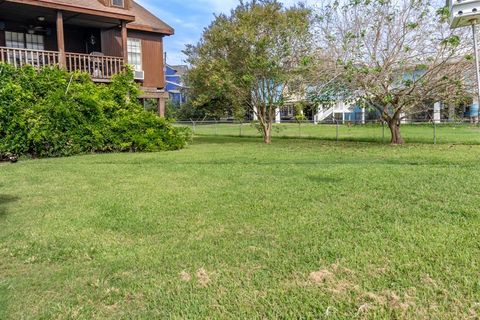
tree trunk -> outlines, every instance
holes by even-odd
[[[400,121],[395,119],[393,119],[388,123],[391,133],[391,144],[394,145],[403,145],[404,143],[404,141],[401,135],[400,128]]]
[[[264,132],[263,136],[264,134],[264,143],[267,144],[271,144],[271,128],[266,127],[263,131]]]

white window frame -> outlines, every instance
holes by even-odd
[[[37,50],[41,50],[41,51],[45,50],[45,37],[42,35],[25,33],[17,32],[6,31],[5,34],[6,46],[12,48],[22,49]]]
[[[125,8],[125,1],[127,0],[111,0],[111,6],[116,7]],[[117,1],[121,1],[121,4],[116,3]]]
[[[28,32],[25,36],[26,49],[35,50],[45,50],[45,38],[43,35],[33,34],[28,34]]]
[[[5,34],[6,46],[10,48],[22,49],[26,49],[25,34],[25,33],[6,31],[5,30]]]
[[[142,43],[141,39],[135,38],[128,38],[127,42],[128,60],[128,64],[132,65],[133,66],[135,71],[143,71],[142,50]]]

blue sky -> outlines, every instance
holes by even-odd
[[[182,64],[184,57],[181,52],[184,48],[186,44],[196,44],[200,38],[204,28],[210,24],[214,17],[214,13],[228,13],[240,2],[237,0],[137,0],[137,1],[175,29],[175,35],[164,38],[165,50],[167,53],[167,60],[169,64]],[[295,3],[295,0],[285,0],[284,3],[289,4]]]

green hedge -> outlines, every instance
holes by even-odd
[[[55,157],[96,152],[124,152],[174,150],[184,148],[190,136],[188,129],[176,128],[166,120],[144,110],[138,99],[140,92],[138,86],[134,83],[131,69],[115,76],[111,84],[101,85],[93,83],[89,76],[83,73],[70,73],[57,68],[45,68],[38,70],[28,66],[18,69],[0,63],[0,154],[26,155],[33,157]]]

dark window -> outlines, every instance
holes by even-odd
[[[45,50],[44,43],[44,35],[29,34],[14,32],[10,32],[5,32],[6,42],[6,46],[12,48],[28,49],[37,50]]]

